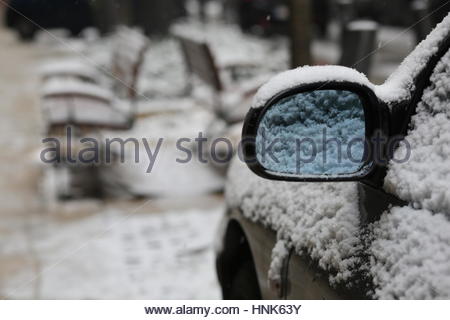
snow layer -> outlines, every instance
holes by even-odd
[[[54,61],[48,62],[42,65],[39,69],[40,76],[44,78],[56,76],[60,77],[63,76],[63,77],[78,76],[87,79],[91,79],[95,80],[98,75],[98,71],[95,67],[91,66],[81,59],[70,59],[62,61]]]
[[[448,219],[450,215],[450,111],[449,105],[450,52],[448,52],[436,67],[431,79],[431,86],[425,91],[422,99],[417,108],[417,113],[412,120],[411,128],[406,138],[408,145],[403,144],[395,154],[396,159],[402,159],[410,147],[411,159],[403,163],[391,161],[384,188],[410,203],[413,207],[395,208],[384,214],[380,222],[374,225],[373,236],[374,241],[370,247],[372,258],[370,271],[374,277],[374,282],[377,287],[375,294],[380,298],[437,299],[450,299],[450,223]]]
[[[92,96],[101,99],[109,101],[113,100],[114,95],[111,91],[104,88],[98,85],[86,82],[79,81],[72,79],[66,79],[62,81],[61,79],[52,79],[45,82],[42,88],[41,95],[44,97],[51,95],[77,94],[86,95]]]
[[[404,60],[400,66],[388,79],[384,84],[376,88],[376,92],[378,97],[389,104],[394,101],[402,100],[406,100],[409,98],[413,88],[413,82],[417,75],[422,71],[430,57],[438,51],[438,45],[449,35],[450,25],[450,13],[430,34],[426,39],[422,41],[412,53]]]
[[[323,269],[330,271],[330,281],[334,283],[346,280],[352,275],[351,270],[358,262],[357,253],[361,248],[358,236],[359,232],[359,224],[358,195],[355,183],[293,183],[270,181],[261,178],[252,173],[243,162],[237,159],[233,163],[229,173],[226,195],[228,205],[241,208],[245,217],[255,222],[259,222],[276,231],[278,239],[285,240],[288,246],[295,248],[296,252],[309,254]]]
[[[59,124],[72,123],[97,125],[116,126],[121,126],[126,127],[129,119],[127,114],[112,108],[110,104],[86,97],[71,97],[58,96],[54,97],[47,97],[41,101],[42,109],[48,125],[53,124]]]
[[[416,210],[409,207],[397,208],[392,209],[389,213],[383,215],[382,219],[373,226],[373,235],[374,240],[370,248],[371,260],[371,273],[376,286],[375,297],[385,299],[450,299],[450,224],[444,215],[440,214],[433,215],[429,210]]]
[[[385,189],[412,203],[419,208],[424,208],[436,212],[443,212],[450,213],[450,98],[450,52],[448,52],[437,66],[431,80],[432,84],[424,93],[422,100],[417,109],[417,114],[413,117],[410,131],[406,138],[409,144],[402,144],[395,154],[395,159],[404,159],[409,149],[411,154],[410,159],[403,163],[392,161],[385,182]]]
[[[253,101],[253,108],[261,107],[276,94],[282,91],[290,89],[302,84],[302,85],[320,82],[335,81],[339,82],[348,81],[358,84],[364,85],[370,88],[374,89],[374,85],[370,83],[370,82],[365,75],[353,69],[340,66],[306,66],[283,72],[274,77],[259,89]]]
[[[29,298],[26,290],[38,281],[36,298],[44,299],[220,299],[220,291],[214,269],[213,240],[224,209],[219,205],[211,206],[201,209],[163,209],[160,204],[149,203],[137,212],[120,208],[111,208],[101,209],[92,216],[73,218],[81,210],[82,204],[75,203],[69,218],[60,220],[40,217],[34,225],[35,231],[32,239],[33,253],[39,257],[39,279],[14,272],[2,283],[3,294],[10,299]],[[12,249],[18,251],[21,244],[13,239],[5,237]]]
[[[167,39],[152,39],[152,44],[149,50],[145,53],[145,57],[140,78],[138,82],[138,92],[142,92],[144,96],[152,98],[164,96],[171,98],[183,95],[186,87],[186,78],[183,66],[183,59],[181,51],[178,44],[175,40]]]
[[[191,153],[192,159],[187,163],[178,163],[177,159],[186,159],[188,155],[176,146],[177,140],[184,138],[192,140],[181,145],[186,148],[191,148],[199,132],[203,132],[212,119],[212,115],[208,112],[193,108],[184,112],[155,114],[151,117],[139,119],[131,130],[124,132],[103,132],[105,138],[121,138],[125,140],[129,138],[139,139],[139,155],[140,161],[135,162],[135,147],[133,143],[127,145],[125,161],[104,169],[103,176],[106,183],[117,192],[117,188],[124,187],[133,194],[176,198],[182,196],[195,196],[223,189],[223,179],[207,165],[199,162],[195,154]],[[147,173],[150,163],[146,149],[141,139],[146,140],[154,153],[159,139],[163,139],[151,173]]]
[[[271,39],[269,40],[243,33],[237,26],[229,25],[218,23],[208,23],[206,24],[190,21],[176,24],[172,29],[172,33],[202,42],[207,42],[213,52],[217,64],[220,68],[231,66],[257,66],[260,74],[269,74],[275,71],[285,70],[287,68],[288,56],[287,44],[281,39]]]
[[[284,240],[278,240],[272,252],[271,263],[268,276],[269,281],[277,281],[281,280],[281,274],[283,266],[283,263],[289,254],[289,249]]]

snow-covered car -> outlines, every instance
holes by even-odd
[[[7,27],[17,30],[20,37],[24,40],[30,40],[34,37],[35,33],[41,29],[58,28],[64,28],[69,30],[72,35],[78,35],[83,29],[93,26],[93,12],[89,1],[85,0],[10,0],[6,12],[5,10],[6,17],[5,22]]]
[[[369,299],[450,299],[450,14],[431,33],[404,61],[383,85],[374,85],[363,75],[352,69],[335,66],[303,67],[277,75],[259,90],[244,123],[241,157],[236,158],[229,172],[226,194],[227,208],[217,245],[217,271],[225,299],[279,299],[341,299],[346,298]]]

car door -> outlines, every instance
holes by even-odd
[[[404,138],[406,142],[402,150],[392,150],[394,154],[406,151],[412,153],[412,161],[397,161],[391,160],[385,171],[375,180],[375,185],[364,183],[358,183],[359,206],[361,241],[364,234],[379,220],[383,213],[388,216],[391,210],[409,205],[428,210],[434,213],[450,212],[450,201],[445,201],[449,196],[448,188],[442,187],[448,184],[450,177],[448,170],[450,166],[450,154],[448,137],[450,128],[450,37],[450,18],[448,17],[422,44],[418,46],[385,84],[375,89],[380,99],[390,106],[390,136],[400,140]],[[329,285],[330,275],[318,266],[310,256],[299,256],[294,249],[289,256],[288,271],[285,287],[288,288],[286,295],[287,299],[316,299],[361,298],[373,297],[374,288],[373,275],[364,268],[370,264],[369,260],[376,261],[380,258],[370,252],[370,242],[358,265],[353,270],[353,286],[348,284],[333,286]],[[427,161],[429,166],[420,165],[420,161]]]

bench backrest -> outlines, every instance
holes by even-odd
[[[144,60],[146,51],[149,46],[149,40],[138,30],[123,26],[121,26],[115,35],[113,41],[112,66],[112,74],[114,77],[114,90],[119,97],[129,99],[135,99],[137,95],[137,84]]]
[[[223,89],[223,85],[220,78],[219,71],[215,62],[214,57],[208,44],[204,42],[202,42],[178,35],[174,36],[179,40],[188,70],[191,74],[194,74],[201,79],[204,83],[217,92],[221,92]]]

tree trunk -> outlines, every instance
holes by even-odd
[[[311,52],[311,39],[312,35],[311,14],[311,7],[310,0],[289,0],[290,6],[290,25],[291,47],[291,65],[293,68],[305,65],[311,65],[312,61]]]
[[[185,0],[134,0],[135,20],[136,25],[142,27],[147,35],[158,35],[163,36],[167,35],[170,27],[175,20],[186,15],[185,6]]]

